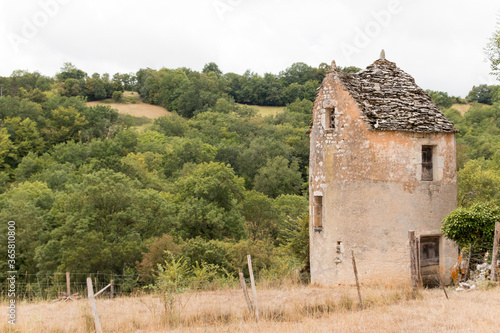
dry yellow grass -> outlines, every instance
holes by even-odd
[[[472,105],[470,104],[454,104],[450,107],[458,111],[463,115],[470,109]]]
[[[129,97],[139,99],[140,101],[140,97],[138,93],[134,91],[124,91],[123,93],[123,97],[125,98]]]
[[[498,332],[500,316],[500,288],[467,292],[449,291],[450,300],[445,299],[442,290],[424,290],[415,299],[409,289],[402,288],[366,287],[362,289],[366,305],[365,310],[358,309],[355,289],[350,287],[322,288],[311,286],[285,286],[280,289],[259,289],[259,304],[261,311],[261,321],[257,324],[249,314],[241,290],[215,291],[183,294],[179,299],[180,303],[173,317],[166,316],[159,298],[148,295],[133,297],[96,300],[104,332],[234,332]],[[18,307],[18,320],[15,332],[93,332],[93,323],[88,303],[85,299],[74,302],[58,303],[45,302],[22,304]],[[8,332],[9,328],[5,320],[0,326],[1,332]]]
[[[471,102],[473,103],[463,104],[454,104],[450,107],[457,110],[458,111],[463,115],[469,111],[471,107],[475,106],[478,107],[489,107],[491,106],[486,104],[475,102]]]
[[[101,101],[97,101],[87,102],[87,105],[93,106],[98,104],[107,105],[112,108],[117,109],[119,113],[124,114],[128,114],[135,117],[145,117],[153,119],[163,116],[171,115],[171,113],[164,108],[159,106],[143,103],[139,95],[135,92],[125,91],[123,97],[135,99],[136,103],[108,103],[109,100],[105,100],[106,102]]]
[[[275,115],[284,111],[284,107],[280,106],[267,106],[249,105],[245,105],[249,107],[257,110],[259,115],[263,117],[271,116]],[[244,104],[239,104],[240,106],[244,106]]]
[[[276,106],[251,106],[252,108],[256,108],[261,116],[264,117],[269,116],[273,116],[284,111],[284,107]]]
[[[170,115],[171,113],[165,109],[159,106],[152,105],[144,103],[131,104],[113,103],[101,103],[98,101],[94,101],[92,102],[88,102],[87,105],[95,105],[99,104],[108,105],[112,108],[117,109],[119,113],[123,114],[127,114],[131,115],[135,117],[140,117],[144,116],[152,119],[157,118],[163,116]]]

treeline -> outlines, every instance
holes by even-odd
[[[318,88],[330,67],[324,62],[316,68],[300,62],[292,64],[289,68],[277,74],[266,73],[262,76],[248,70],[242,75],[234,73],[223,73],[215,63],[206,64],[201,73],[184,68],[174,70],[164,68],[160,70],[144,69],[139,70],[137,74],[137,90],[145,101],[153,104],[160,105],[181,115],[188,118],[215,105],[216,101],[220,98],[242,104],[268,106],[284,106],[296,101],[307,100],[313,102]],[[338,69],[353,74],[361,69],[351,66]]]
[[[28,99],[34,102],[41,103],[46,100],[45,92],[51,91],[65,97],[70,97],[81,96],[85,98],[89,101],[106,99],[112,97],[115,91],[134,90],[136,82],[136,77],[134,73],[126,74],[115,73],[112,78],[106,73],[102,75],[95,73],[90,76],[70,63],[65,63],[60,72],[53,77],[44,76],[36,71],[32,73],[22,70],[15,70],[10,77],[0,77],[0,85],[3,96],[17,97],[23,99]]]
[[[465,104],[470,101],[459,97],[453,96],[449,96],[448,93],[440,91],[426,90],[427,93],[431,98],[438,108],[443,109],[449,108],[454,104]]]
[[[60,95],[68,97],[81,96],[90,101],[112,98],[114,93],[129,90],[139,92],[145,102],[162,106],[183,116],[189,118],[214,106],[218,99],[222,98],[242,104],[268,106],[284,106],[297,100],[314,101],[317,90],[329,67],[324,62],[315,68],[299,61],[278,74],[266,73],[262,76],[248,70],[242,75],[234,73],[223,73],[215,63],[206,64],[201,73],[187,68],[153,70],[149,68],[141,69],[136,73],[123,74],[117,73],[113,75],[96,73],[89,75],[70,63],[65,63],[60,72],[54,77],[44,76],[37,72],[16,71],[9,77],[0,77],[0,86],[3,90],[3,95],[29,99],[35,102],[43,102],[45,98],[43,92],[54,91]],[[353,66],[339,69],[348,72],[357,72],[359,68]]]
[[[283,106],[292,102],[305,99],[314,102],[317,90],[327,71],[327,64],[321,64],[317,69],[302,63],[296,63],[278,75],[267,73],[263,76],[247,71],[242,75],[231,73],[223,74],[215,63],[208,63],[201,73],[186,68],[172,69],[163,68],[159,70],[147,69],[140,69],[137,74],[137,89],[144,101],[164,107],[169,110],[178,112],[182,116],[190,118],[196,113],[203,112],[214,106],[218,99],[221,98],[243,104],[270,106]]]
[[[67,62],[54,77],[43,76],[38,72],[31,72],[20,70],[14,71],[10,77],[0,77],[0,84],[2,95],[29,99],[36,102],[42,102],[46,99],[42,92],[54,91],[63,96],[83,96],[89,101],[112,98],[114,92],[137,91],[146,102],[159,105],[186,117],[191,117],[196,112],[202,112],[215,105],[216,99],[223,98],[242,104],[268,106],[284,106],[297,100],[307,99],[314,102],[316,91],[330,67],[325,63],[321,63],[317,68],[298,62],[278,74],[266,73],[262,76],[249,70],[242,75],[234,73],[223,73],[215,63],[206,64],[201,73],[184,67],[176,69],[163,68],[158,70],[148,68],[140,70],[136,73],[115,73],[111,78],[109,73],[102,74],[96,73],[90,75]],[[447,92],[426,90],[439,108],[449,108],[454,104],[462,104],[473,102],[491,105],[500,100],[500,86],[483,84],[478,86],[474,86],[465,98],[449,96]],[[349,73],[355,73],[361,69],[352,65],[348,67],[339,67],[340,70]]]
[[[453,96],[449,96],[446,92],[438,91],[426,90],[434,102],[439,108],[446,109],[452,107],[453,104],[464,104],[474,102],[490,105],[500,102],[500,85],[489,85],[483,84],[478,86],[474,86],[469,92],[465,99],[459,97]]]
[[[467,96],[467,100],[471,102],[477,102],[485,104],[492,105],[495,103],[500,102],[500,85],[489,85],[484,84],[473,87]]]

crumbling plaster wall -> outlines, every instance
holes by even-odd
[[[313,108],[313,125],[311,133],[310,176],[310,216],[311,268],[312,282],[325,285],[354,282],[350,251],[354,250],[357,260],[360,277],[365,282],[384,280],[409,280],[408,230],[415,230],[421,234],[440,234],[441,219],[456,207],[455,137],[453,133],[420,133],[370,130],[359,107],[335,76],[335,72],[331,72],[323,82]],[[433,145],[434,181],[421,181],[421,145]],[[440,269],[445,275],[456,259],[456,248],[449,242],[442,238],[440,252]],[[323,196],[322,231],[312,225],[314,195]],[[328,113],[330,108],[335,108],[335,129],[326,129]]]

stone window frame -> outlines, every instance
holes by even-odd
[[[335,131],[336,124],[335,123],[335,117],[337,114],[337,102],[335,99],[327,98],[322,103],[322,113],[323,117],[322,120],[322,124],[326,132],[331,132]],[[333,123],[332,120],[332,116],[333,118]]]

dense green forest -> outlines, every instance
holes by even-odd
[[[169,258],[185,258],[191,266],[207,265],[219,274],[232,274],[244,265],[248,253],[252,254],[255,269],[262,276],[271,277],[287,275],[295,268],[308,271],[308,174],[309,138],[306,134],[317,89],[327,70],[325,63],[316,68],[298,62],[276,75],[268,73],[262,76],[248,71],[242,75],[222,72],[215,63],[208,63],[200,73],[187,68],[171,69],[141,69],[135,74],[89,75],[67,62],[55,77],[46,77],[36,72],[16,71],[9,77],[0,77],[0,216],[3,221],[15,220],[17,230],[17,271],[47,276],[56,272],[95,272],[137,275],[145,282],[150,282],[156,265]],[[500,91],[499,86],[474,86],[465,100],[443,92],[428,91],[435,102],[460,131],[457,135],[459,182],[459,203],[465,206],[475,202],[500,200]],[[139,129],[135,125],[148,121],[122,115],[107,105],[87,106],[86,101],[112,98],[122,102],[124,90],[138,92],[145,102],[162,106],[174,112],[172,116],[158,118]],[[284,105],[284,111],[269,117],[261,117],[250,105]],[[463,116],[453,105],[457,103],[473,105]],[[6,247],[6,223],[1,223],[0,245]],[[7,271],[6,256],[0,264],[1,271]],[[343,71],[354,72],[359,68],[349,67]]]

